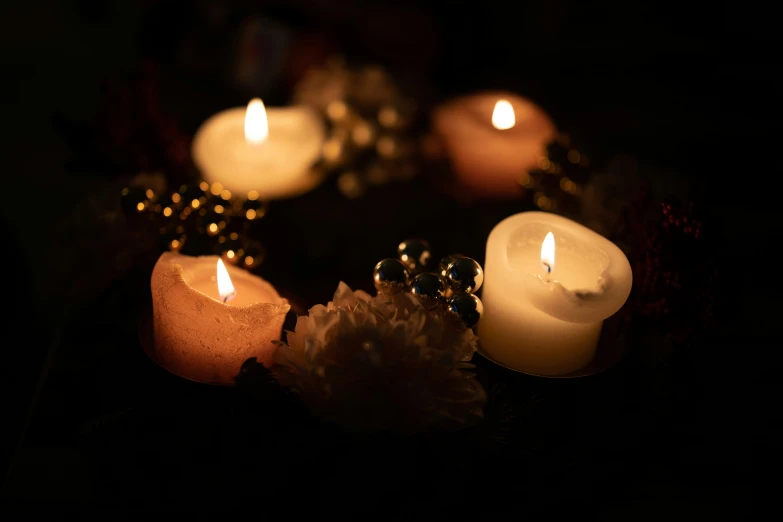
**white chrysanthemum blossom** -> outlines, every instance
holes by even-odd
[[[287,343],[279,346],[274,356],[276,374],[281,383],[294,389],[315,414],[349,428],[414,432],[435,428],[458,428],[480,419],[486,396],[484,389],[469,370],[474,367],[469,362],[476,349],[477,338],[473,332],[441,310],[428,311],[409,293],[373,297],[362,291],[353,291],[341,281],[331,302],[311,308],[308,315],[299,317],[294,332],[288,332]]]

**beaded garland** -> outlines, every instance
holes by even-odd
[[[441,306],[470,329],[478,323],[483,311],[483,306],[479,298],[473,294],[481,287],[483,280],[483,270],[479,263],[472,259],[459,254],[452,254],[441,259],[437,271],[427,271],[432,258],[430,245],[427,241],[419,238],[411,238],[400,243],[397,250],[397,258],[388,258],[376,263],[373,273],[373,279],[378,292],[390,296],[402,292],[409,292],[418,298],[424,307],[431,310]]]
[[[121,204],[127,214],[145,215],[159,223],[160,249],[200,254],[208,252],[221,256],[226,262],[249,269],[257,267],[264,260],[265,250],[262,244],[248,236],[247,231],[253,221],[263,218],[267,209],[267,203],[259,200],[257,194],[250,193],[247,200],[236,198],[218,183],[209,184],[203,181],[198,184],[181,185],[176,191],[157,191],[140,185],[127,187],[122,190]]]

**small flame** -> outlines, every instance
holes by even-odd
[[[232,299],[236,296],[236,291],[226,268],[221,258],[217,260],[217,280],[218,292],[221,300],[225,303]]]
[[[515,113],[513,107],[509,101],[504,99],[496,101],[492,116],[492,125],[499,130],[505,130],[510,129],[515,126]]]
[[[249,102],[246,112],[245,119],[245,137],[248,144],[253,145],[259,145],[268,139],[268,119],[264,104],[261,99],[255,98]]]
[[[541,253],[541,263],[547,274],[551,274],[554,270],[555,266],[555,240],[551,231],[546,236],[542,244]]]

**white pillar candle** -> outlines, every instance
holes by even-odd
[[[173,253],[163,253],[154,267],[151,282],[153,304],[154,352],[150,354],[160,365],[175,374],[192,380],[214,384],[233,385],[235,377],[246,360],[254,356],[266,366],[271,366],[275,346],[273,342],[280,339],[285,315],[290,308],[286,300],[281,298],[273,286],[264,280],[240,268],[224,265],[218,256],[191,257]]]
[[[253,99],[247,107],[230,109],[214,115],[199,128],[193,140],[192,153],[194,161],[205,181],[211,183],[220,183],[224,189],[241,198],[247,198],[248,193],[255,191],[254,197],[265,200],[295,197],[311,190],[322,181],[323,174],[312,168],[320,156],[325,138],[325,129],[322,120],[314,110],[303,106],[266,109],[260,99]]]
[[[500,364],[526,373],[548,376],[566,375],[586,366],[594,357],[603,321],[617,312],[627,300],[632,286],[632,272],[627,258],[616,245],[588,228],[558,215],[541,212],[525,212],[505,219],[492,230],[487,243],[484,282],[481,299],[485,308],[478,329],[482,350]]]

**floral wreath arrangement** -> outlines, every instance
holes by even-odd
[[[465,426],[480,418],[486,394],[472,373],[470,361],[477,341],[471,330],[481,314],[481,303],[472,291],[463,291],[449,279],[446,269],[452,264],[444,260],[434,273],[421,270],[429,263],[430,249],[420,240],[403,243],[396,259],[381,261],[374,274],[378,293],[376,297],[340,284],[331,302],[312,308],[307,316],[300,317],[277,351],[269,378],[293,391],[319,416],[361,429],[423,430],[441,426]],[[716,251],[711,240],[713,231],[695,200],[683,205],[642,190],[638,199],[629,192],[613,199],[622,205],[605,222],[600,232],[622,246],[633,266],[634,289],[621,314],[625,319],[656,325],[674,344],[683,345],[715,322],[720,302]],[[265,202],[225,200],[206,183],[186,182],[183,172],[191,172],[184,155],[175,153],[187,149],[180,138],[158,162],[175,188],[168,189],[160,176],[141,175],[123,190],[121,204],[127,215],[160,231],[160,250],[218,254],[227,261],[251,270],[264,260],[264,250],[251,227],[266,214]],[[333,158],[339,188],[346,195],[344,175],[354,173],[363,188],[385,178],[374,169],[383,149],[376,140],[362,146],[365,125],[378,129],[397,140],[403,140],[411,128],[408,117],[396,120],[392,116],[410,114],[395,89],[378,89],[384,98],[352,94],[350,78],[372,76],[385,86],[389,79],[378,71],[348,74],[343,66],[334,63],[302,84],[296,98],[324,111],[334,143],[343,140],[335,150],[354,152]],[[586,162],[584,153],[562,135],[551,144],[538,166],[519,180],[531,205],[586,221],[584,202],[593,198],[597,207],[606,210],[607,204],[594,196],[597,169]],[[428,375],[433,377],[413,382],[396,382],[391,368],[412,365],[407,378]],[[379,391],[385,386],[395,391],[399,408],[368,406],[389,395]],[[405,350],[384,351],[392,342],[379,331],[398,336],[392,343],[429,358],[405,360]],[[402,172],[400,160],[416,162],[414,157],[393,155],[383,159],[390,172]],[[316,99],[318,81],[337,82],[331,98]],[[353,373],[335,362],[350,359]],[[155,146],[138,146],[145,151],[157,150]],[[387,361],[376,369],[372,361]],[[356,379],[357,373],[374,379]],[[420,397],[406,404],[405,397]],[[142,162],[138,166],[148,168],[154,165]],[[245,370],[238,381],[249,377]],[[379,358],[392,355],[400,360]]]

